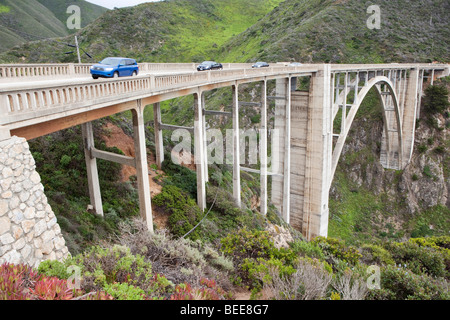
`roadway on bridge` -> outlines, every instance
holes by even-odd
[[[26,78],[17,78],[16,82],[14,78],[4,79],[0,79],[0,91],[6,91],[20,89],[31,89],[35,87],[49,87],[61,85],[74,85],[87,82],[94,83],[97,81],[107,80],[113,78],[100,78],[95,80],[89,75],[61,75],[57,76],[32,77]],[[150,75],[160,76],[162,75],[185,74],[200,72],[196,70],[173,70],[153,71],[140,72],[136,78],[143,77]],[[225,70],[239,70],[239,68],[231,68]],[[132,77],[121,77],[118,79],[128,79]],[[214,70],[211,72],[221,72],[218,70]]]

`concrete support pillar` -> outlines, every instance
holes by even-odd
[[[328,202],[329,188],[331,177],[332,141],[332,118],[331,95],[331,66],[326,64],[319,67],[318,72],[314,73],[311,79],[308,119],[306,154],[305,182],[304,197],[304,205],[303,209],[304,215],[302,226],[302,233],[308,239],[312,239],[317,236],[327,236],[329,211],[328,206]]]
[[[267,185],[267,121],[267,83],[265,79],[261,84],[261,111],[260,134],[260,189],[261,187],[260,196],[261,196],[260,203],[260,210],[261,214],[266,215],[267,213],[268,194]]]
[[[405,99],[405,104],[403,112],[402,126],[403,146],[403,162],[402,166],[404,167],[408,164],[411,159],[413,150],[415,131],[415,127],[417,114],[420,108],[418,98],[418,94],[422,94],[418,91],[421,86],[420,81],[423,81],[419,76],[419,72],[418,68],[410,70],[409,77],[407,81]]]
[[[203,144],[204,152],[203,150],[204,158],[204,164],[205,178],[205,182],[209,182],[208,160],[207,143],[206,136],[207,138],[206,127],[206,118],[204,110],[206,109],[205,94],[203,93],[202,92],[201,97],[202,114],[203,132]]]
[[[290,183],[291,179],[290,172],[291,174],[291,79],[290,77],[286,79],[285,88],[285,122],[284,145],[284,156],[283,189],[283,203],[282,216],[284,220],[288,223],[290,222],[290,191],[291,187]]]
[[[206,152],[204,145],[204,136],[203,107],[202,102],[201,93],[197,93],[199,94],[194,94],[194,145],[195,159],[197,178],[197,204],[203,212],[206,208],[206,194],[205,163],[205,159],[204,152]]]
[[[240,161],[239,122],[239,112],[238,89],[238,84],[232,86],[232,111],[233,133],[233,196],[237,206],[241,208],[241,195],[240,172]]]
[[[161,117],[160,102],[153,104],[154,114],[154,126],[155,144],[155,148],[156,162],[158,169],[161,169],[162,163],[164,160],[164,151],[163,140],[162,129],[160,129]]]
[[[283,210],[284,200],[284,178],[286,154],[285,149],[286,118],[286,104],[287,100],[284,98],[290,93],[287,89],[288,84],[287,82],[287,78],[281,78],[276,80],[276,89],[275,112],[274,129],[272,137],[272,160],[271,162],[272,172],[277,175],[272,175],[272,180],[271,201],[279,211],[283,219],[287,222],[288,217],[283,215],[284,209]]]
[[[151,202],[150,184],[148,172],[147,151],[146,145],[145,130],[143,111],[144,107],[141,100],[137,100],[137,108],[132,109],[133,123],[133,129],[135,153],[136,171],[138,186],[139,202],[140,216],[146,221],[147,227],[150,232],[153,232],[153,224]]]
[[[95,148],[92,124],[93,123],[89,122],[81,125],[82,131],[82,135],[84,144],[85,156],[87,172],[88,185],[91,204],[96,214],[103,216],[103,211],[101,195],[98,173],[97,163],[96,158],[92,156],[91,150]]]

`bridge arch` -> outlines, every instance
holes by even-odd
[[[350,110],[347,115],[342,119],[345,121],[344,130],[339,135],[332,153],[332,157],[330,181],[330,187],[334,176],[341,153],[352,124],[363,100],[372,88],[376,89],[375,91],[378,95],[382,104],[382,114],[384,124],[380,160],[383,167],[391,169],[401,169],[403,161],[402,118],[402,111],[400,108],[399,101],[392,82],[390,79],[384,76],[376,76],[366,82],[355,98]],[[343,101],[347,101],[346,95],[343,95]]]

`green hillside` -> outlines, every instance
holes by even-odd
[[[84,27],[96,19],[109,9],[81,0],[36,0],[39,2],[51,11],[59,21],[60,20],[65,26],[67,21],[69,14],[67,14],[67,8],[71,5],[75,5],[80,7],[81,17],[81,27]],[[69,30],[69,32],[73,32],[76,30]]]
[[[220,57],[226,61],[245,61],[256,60],[346,63],[414,62],[426,62],[431,60],[448,61],[450,57],[448,18],[450,2],[441,0],[413,1],[393,0],[382,0],[375,2],[380,8],[380,29],[368,29],[367,21],[371,15],[367,13],[367,8],[373,3],[356,0],[339,1],[325,0],[287,0],[265,17],[243,33],[232,39],[220,49]]]
[[[67,28],[66,21],[69,16],[66,12],[68,6],[72,4],[80,6],[81,12],[81,20],[82,26],[87,25],[104,12],[106,9],[81,0],[23,0],[19,1],[9,0],[0,0],[0,52],[5,51],[15,46],[31,41],[64,36],[68,35],[72,31]]]
[[[133,56],[141,61],[164,62],[184,62],[197,61],[214,58],[216,50],[228,40],[246,30],[272,10],[282,0],[218,0],[214,1],[194,0],[175,0],[151,3],[146,3],[135,7],[123,8],[109,11],[86,28],[78,32],[83,48],[98,60],[106,56],[113,55]],[[6,61],[16,61],[24,57],[25,61],[32,62],[50,62],[65,61],[76,58],[64,55],[64,50],[57,43],[47,41],[25,44],[8,52],[1,60]],[[72,39],[62,39],[68,42]]]
[[[354,0],[341,1],[325,0],[219,0],[212,1],[200,0],[169,0],[109,11],[86,28],[78,32],[83,47],[98,60],[109,55],[131,55],[142,61],[161,62],[196,62],[207,59],[215,59],[224,62],[246,62],[259,60],[348,63],[411,62],[448,61],[450,49],[448,42],[450,35],[446,14],[450,9],[449,1],[433,0],[413,2],[381,0],[377,2],[381,10],[380,29],[369,29],[366,24],[371,14],[367,13],[368,6],[372,4]],[[49,41],[25,44],[0,57],[0,61],[56,62],[75,61],[76,57],[64,55],[64,47]],[[61,17],[64,5],[49,6],[55,0],[38,0],[49,7],[57,17]]]

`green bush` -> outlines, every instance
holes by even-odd
[[[398,267],[393,265],[389,265],[381,269],[380,280],[380,289],[370,290],[368,297],[368,299],[381,300],[450,300],[450,295],[448,289],[448,282],[444,279],[435,279],[432,277],[425,275],[418,275],[405,268]]]
[[[362,251],[363,259],[365,260],[366,264],[370,264],[385,265],[395,264],[395,261],[393,259],[391,254],[386,249],[381,246],[373,244],[364,244],[362,247]]]
[[[162,165],[162,170],[167,176],[164,180],[164,185],[174,185],[188,193],[192,198],[196,199],[197,195],[197,182],[196,173],[188,168],[176,164],[171,161],[170,154],[163,162]]]
[[[281,264],[287,267],[294,264],[298,256],[291,248],[276,248],[271,237],[267,231],[249,230],[245,227],[235,232],[231,233],[221,239],[221,250],[225,255],[230,257],[234,260],[236,267],[236,273],[234,276],[234,282],[241,284],[246,284],[256,286],[258,282],[255,282],[255,272],[262,268],[261,264],[269,263],[274,263]]]
[[[112,296],[115,300],[145,300],[145,291],[140,288],[127,283],[114,283],[112,284],[105,284],[105,291]]]
[[[325,260],[325,255],[317,242],[305,241],[295,241],[290,243],[290,247],[291,247],[293,251],[302,256],[305,256],[311,258],[316,258],[320,260]]]
[[[45,260],[40,263],[38,267],[38,272],[45,275],[49,277],[57,277],[60,279],[68,279],[70,275],[67,271],[67,268],[65,264],[59,261],[55,260]]]
[[[446,87],[442,85],[431,85],[425,89],[424,104],[424,108],[426,112],[430,114],[443,113],[447,109],[450,104],[448,100],[448,95],[449,93]]]
[[[184,191],[178,187],[173,185],[165,185],[160,193],[153,198],[153,203],[170,214],[168,221],[169,223],[170,230],[174,236],[182,237],[194,228],[202,218],[202,212],[193,199]],[[201,236],[198,228],[191,232],[188,237],[192,240],[196,240]]]
[[[327,261],[336,258],[345,262],[353,266],[358,264],[359,260],[362,256],[355,247],[351,246],[346,246],[344,241],[342,240],[332,238],[316,237],[312,242],[317,244],[327,258]]]
[[[66,260],[65,265],[75,265],[80,266],[83,278],[82,287],[85,291],[97,291],[111,284],[118,283],[127,283],[141,287],[143,289],[147,288],[153,275],[152,270],[151,263],[145,261],[141,255],[135,255],[131,254],[130,249],[126,247],[116,245],[108,248],[103,248],[99,246],[94,246],[89,250],[70,259]]]
[[[421,246],[414,242],[405,242],[401,243],[386,243],[385,248],[390,252],[395,263],[404,267],[419,275],[424,274],[437,277],[442,277],[446,276],[446,268],[445,259],[442,253],[439,252],[430,246]]]

